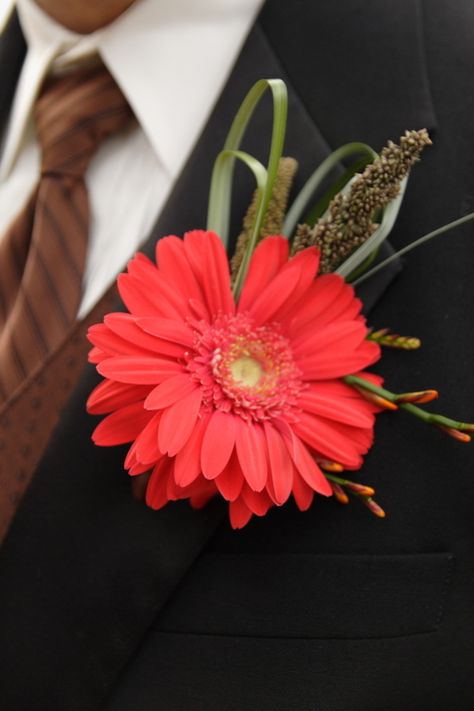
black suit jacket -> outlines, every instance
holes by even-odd
[[[407,709],[469,711],[473,705],[473,514],[474,494],[472,450],[400,414],[379,417],[375,445],[365,463],[360,479],[375,486],[389,518],[381,522],[356,504],[343,508],[333,501],[319,500],[304,515],[289,504],[233,533],[218,501],[197,513],[181,502],[154,513],[132,499],[122,465],[123,449],[95,449],[89,438],[95,423],[85,412],[85,400],[97,378],[87,367],[47,450],[0,553],[0,696],[3,710],[14,711],[165,710],[371,711]],[[350,140],[365,140],[377,148],[407,128],[432,128],[435,144],[416,169],[392,240],[397,247],[474,208],[474,134],[472,86],[474,7],[469,0],[353,0],[318,4],[308,0],[268,0],[252,31],[217,106],[150,239],[148,247],[161,235],[204,225],[210,169],[239,102],[255,79],[281,75],[290,90],[290,119],[286,152],[300,159],[300,183],[330,149]],[[411,354],[386,354],[377,368],[395,390],[440,387],[445,412],[472,419],[473,236],[470,226],[410,255],[401,274],[371,312],[371,323],[422,337],[423,349]],[[20,34],[11,30],[2,47],[1,111],[5,119],[23,56]],[[268,114],[261,110],[253,126],[247,148],[260,150],[268,131]],[[251,188],[244,175],[234,203],[235,220],[243,213]]]

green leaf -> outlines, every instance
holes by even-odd
[[[339,266],[335,273],[347,278],[377,249],[379,248],[392,230],[402,203],[408,179],[408,176],[401,181],[399,195],[384,208],[379,227],[373,233],[364,243]]]
[[[354,286],[358,285],[373,275],[387,266],[392,262],[402,256],[430,241],[434,238],[447,233],[453,229],[466,223],[474,220],[474,213],[470,213],[460,218],[453,221],[421,237],[381,262],[353,282]]]
[[[256,245],[266,211],[271,197],[285,138],[287,113],[287,91],[285,83],[279,79],[259,80],[251,89],[240,107],[233,122],[222,151],[217,157],[213,169],[209,198],[207,228],[216,232],[227,246],[229,228],[232,185],[236,158],[242,160],[253,172],[257,182],[258,199],[255,220],[252,230],[248,248],[245,254],[234,285],[234,294],[237,298],[244,282],[251,256]],[[273,100],[273,124],[271,141],[266,171],[260,163],[255,159],[239,150],[244,135],[255,110],[266,90],[271,92]]]

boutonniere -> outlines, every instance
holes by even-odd
[[[419,340],[368,327],[353,286],[385,266],[393,257],[374,265],[379,248],[395,222],[410,169],[430,140],[425,130],[407,132],[398,144],[389,143],[379,155],[362,143],[343,146],[319,166],[289,209],[286,204],[296,161],[282,158],[287,106],[285,85],[279,80],[261,81],[252,88],[237,114],[222,152],[217,157],[211,182],[207,230],[189,230],[183,237],[165,236],[157,242],[154,262],[138,253],[118,280],[118,289],[128,312],[109,314],[89,331],[91,361],[104,378],[88,398],[88,409],[91,414],[106,415],[94,431],[93,440],[100,447],[131,443],[124,465],[131,477],[149,472],[145,503],[156,510],[175,500],[188,499],[195,508],[205,505],[212,497],[221,496],[228,502],[231,526],[243,528],[253,515],[264,516],[272,506],[282,506],[292,497],[301,511],[310,508],[316,493],[346,503],[355,496],[380,518],[386,514],[374,499],[374,489],[358,480],[358,472],[374,439],[374,419],[381,411],[402,409],[466,443],[474,426],[427,411],[423,406],[438,396],[434,389],[395,394],[384,385],[382,377],[367,370],[380,360],[382,347],[409,349],[419,347]],[[234,162],[242,160],[255,176],[257,188],[230,264],[226,250]],[[273,130],[267,168],[240,148],[241,138],[262,95],[268,88],[272,94],[274,110]],[[404,252],[470,218],[472,214],[420,239]],[[350,165],[328,188],[328,177],[341,160]]]

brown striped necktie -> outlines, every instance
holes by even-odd
[[[35,105],[36,129],[42,157],[40,181],[33,194],[0,241],[0,401],[7,401],[24,381],[32,374],[61,342],[76,319],[82,292],[82,284],[90,222],[89,203],[84,176],[90,161],[102,140],[125,127],[133,115],[123,95],[108,71],[101,65],[52,78],[45,85]]]

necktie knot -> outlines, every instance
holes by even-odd
[[[81,69],[68,74],[54,77],[46,82],[35,106],[35,116],[38,139],[42,151],[41,170],[42,174],[67,175],[77,177],[83,177],[90,161],[101,142],[110,135],[125,127],[132,117],[132,112],[123,94],[106,68],[102,65],[91,69]]]

